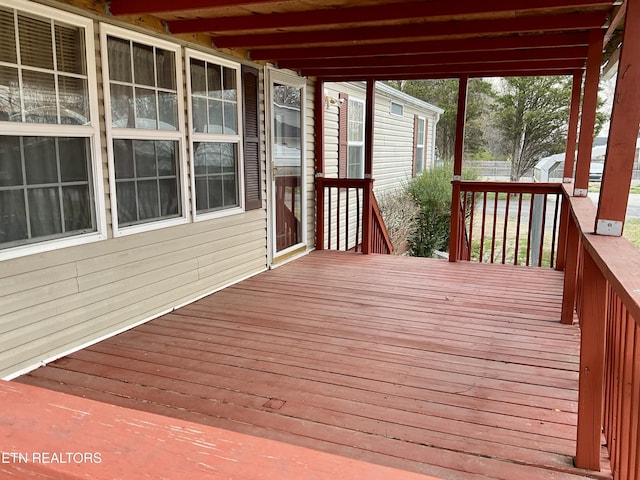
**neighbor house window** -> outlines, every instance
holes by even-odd
[[[98,217],[97,194],[101,180],[95,179],[98,145],[98,123],[92,116],[96,110],[95,65],[86,52],[93,52],[91,21],[28,2],[16,0],[7,4],[0,2],[0,161],[0,250],[56,240],[48,245],[65,246],[83,241],[83,234],[92,234],[104,228]],[[23,250],[19,252],[29,253],[37,250]],[[70,238],[72,243],[60,240]]]
[[[144,229],[184,221],[185,215],[182,180],[184,173],[182,149],[183,135],[181,60],[179,46],[110,26],[101,25],[103,50],[106,54],[103,64],[107,102],[107,134],[112,162],[112,203],[116,212],[114,227],[115,233],[133,232],[141,230],[126,227],[140,226]]]
[[[391,102],[390,107],[390,113],[394,115],[403,116],[403,112],[404,110],[403,105],[395,102]]]
[[[364,178],[364,122],[364,115],[365,113],[364,102],[356,99],[348,98],[348,149],[347,176],[350,178]]]
[[[187,51],[190,99],[189,106],[191,131],[190,135],[195,193],[195,209],[197,214],[213,213],[222,210],[226,211],[240,206],[241,175],[239,162],[242,136],[241,127],[241,102],[239,84],[241,78],[240,65],[194,51]]]
[[[425,161],[425,131],[426,121],[424,117],[418,117],[417,120],[415,135],[415,173],[419,174],[424,171]]]

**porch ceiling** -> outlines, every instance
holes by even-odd
[[[245,50],[252,60],[276,62],[279,67],[299,70],[303,75],[337,79],[442,78],[462,75],[477,76],[501,76],[555,74],[569,74],[584,67],[591,30],[608,29],[603,48],[613,38],[624,12],[624,2],[613,0],[491,0],[481,2],[474,0],[431,0],[417,1],[395,0],[287,0],[181,0],[110,0],[110,12],[117,16],[151,14],[166,22],[168,30],[175,34],[206,33],[217,48]]]

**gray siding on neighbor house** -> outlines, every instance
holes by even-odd
[[[436,107],[428,106],[415,98],[415,103],[406,100],[406,95],[399,92],[395,95],[393,89],[377,83],[375,100],[373,168],[374,191],[379,194],[397,189],[413,177],[414,116],[418,115],[426,119],[425,166],[434,165],[434,149],[435,129],[441,110]],[[325,177],[336,177],[338,165],[338,121],[339,105],[329,105],[325,110]],[[366,97],[364,85],[360,83],[326,83],[324,92],[336,99],[340,93],[347,93],[349,97],[364,101]],[[402,116],[390,113],[391,102],[402,104],[404,112]]]

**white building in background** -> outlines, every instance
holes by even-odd
[[[444,110],[393,88],[378,81],[376,85],[375,100],[373,167],[374,191],[378,194],[394,190],[406,183],[412,177],[433,165],[435,161],[435,148],[436,126]],[[325,83],[325,173],[327,177],[362,178],[364,174],[364,127],[366,91],[364,82],[350,82],[346,83]]]

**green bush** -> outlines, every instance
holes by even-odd
[[[424,257],[431,257],[435,250],[448,251],[449,241],[451,210],[451,205],[453,168],[452,164],[448,163],[424,171],[422,174],[412,179],[408,185],[408,192],[420,207],[417,230],[409,242],[410,255]],[[463,178],[469,180],[477,179],[477,174],[471,169],[464,169]]]

